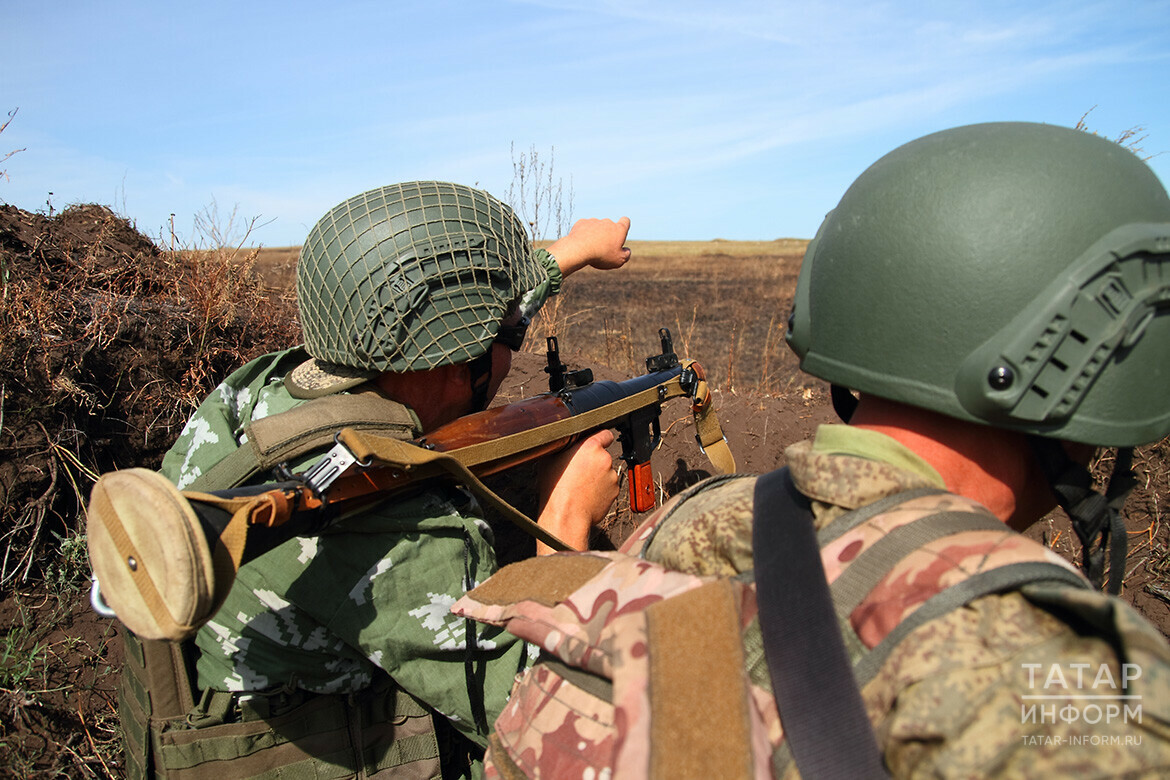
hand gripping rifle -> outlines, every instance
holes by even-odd
[[[558,550],[570,549],[489,489],[480,479],[563,449],[602,428],[616,428],[628,471],[630,506],[634,512],[646,512],[656,504],[650,456],[661,440],[659,418],[663,402],[678,397],[690,398],[699,446],[720,473],[734,472],[735,464],[715,414],[703,368],[695,361],[677,359],[668,329],[659,329],[662,353],[647,359],[647,374],[620,382],[594,381],[590,370],[569,371],[560,360],[556,337],[547,339],[550,392],[457,419],[410,442],[349,427],[336,431],[335,446],[303,473],[284,472],[282,481],[215,492],[181,491],[158,473],[138,467],[104,474],[94,486],[88,510],[88,542],[94,570],[94,606],[105,615],[116,614],[131,631],[143,638],[181,639],[191,636],[221,605],[241,565],[294,536],[312,536],[339,519],[427,479],[450,476],[541,541]]]

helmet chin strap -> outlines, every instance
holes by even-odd
[[[1109,548],[1109,568],[1108,591],[1113,594],[1120,594],[1127,556],[1127,533],[1121,517],[1121,510],[1128,495],[1137,482],[1132,467],[1132,448],[1119,448],[1105,495],[1092,490],[1092,477],[1088,468],[1071,459],[1059,441],[1031,435],[1030,440],[1051,488],[1061,506],[1069,516],[1082,546],[1082,569],[1094,586],[1100,588],[1104,580],[1106,549]]]
[[[489,402],[488,393],[492,372],[492,348],[490,344],[487,351],[468,363],[469,371],[469,381],[472,394],[472,412],[485,411]]]
[[[830,388],[831,394],[831,401],[834,411],[842,422],[847,423],[849,422],[859,403],[858,399],[847,387],[836,384],[831,384]]]

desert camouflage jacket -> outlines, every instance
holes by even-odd
[[[710,479],[667,504],[632,537],[620,553],[560,555],[507,568],[455,605],[455,611],[500,626],[541,646],[546,657],[520,678],[490,740],[487,775],[545,777],[797,777],[787,751],[761,645],[750,568],[754,477]],[[1072,568],[1048,549],[1004,527],[984,526],[940,536],[887,570],[839,619],[887,767],[896,777],[1164,776],[1170,765],[1170,649],[1161,635],[1120,600],[1087,590],[1043,583],[982,597],[919,626],[893,644],[883,641],[913,609],[955,582],[1010,564],[1036,562]],[[895,529],[948,516],[991,518],[985,507],[939,490],[938,474],[900,445],[876,433],[826,425],[813,441],[795,445],[786,452],[794,482],[813,502],[826,574],[831,583],[851,579],[850,566]],[[848,512],[908,492],[913,495],[825,542],[825,531]]]

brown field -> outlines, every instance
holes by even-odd
[[[231,369],[258,354],[295,343],[299,334],[291,295],[297,248],[234,252],[163,252],[102,206],[73,207],[51,218],[0,205],[0,568],[0,777],[122,777],[115,693],[122,653],[117,623],[96,618],[86,603],[88,569],[81,521],[84,499],[97,473],[133,465],[155,467],[193,408]],[[804,240],[784,239],[767,242],[630,242],[635,259],[619,273],[582,272],[568,280],[564,294],[544,311],[500,396],[504,403],[544,391],[543,336],[556,333],[567,362],[594,368],[600,379],[619,379],[644,372],[644,358],[659,351],[658,328],[670,328],[678,356],[698,359],[707,369],[725,432],[741,471],[762,472],[783,464],[783,447],[811,434],[818,423],[833,419],[823,382],[801,375],[782,340]],[[1170,631],[1170,527],[1161,522],[1170,488],[1170,444],[1165,441],[1138,451],[1139,487],[1127,506],[1130,552],[1124,597],[1164,632]],[[654,472],[663,498],[706,475],[709,468],[694,443],[685,402],[675,401],[663,409],[664,444],[654,458]],[[1072,559],[1077,553],[1066,519],[1057,511],[1030,532]],[[621,498],[597,543],[614,544],[626,536],[637,523]],[[495,485],[530,510],[515,488],[528,477],[510,473]]]

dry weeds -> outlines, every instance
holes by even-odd
[[[260,354],[298,342],[299,334],[291,292],[265,290],[252,269],[257,255],[233,245],[163,251],[104,206],[76,206],[45,216],[0,205],[0,622],[0,765],[16,776],[116,777],[119,752],[112,690],[118,667],[112,622],[95,620],[84,597],[89,569],[81,523],[90,488],[100,472],[133,465],[156,467],[194,408],[232,368]]]

